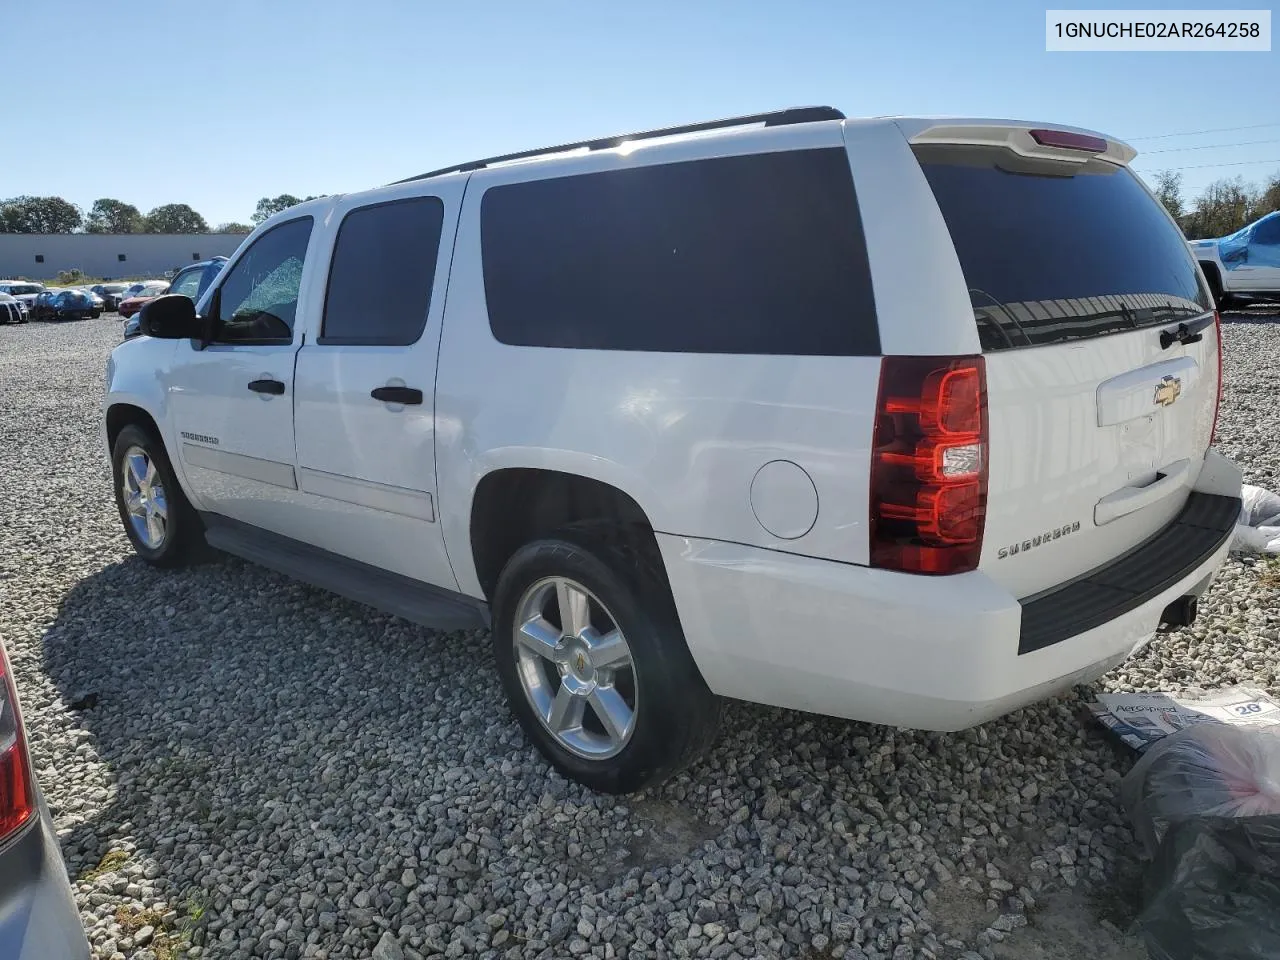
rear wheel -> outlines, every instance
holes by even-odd
[[[505,566],[495,592],[493,641],[496,664],[511,708],[536,746],[563,775],[602,792],[625,793],[660,782],[689,764],[715,738],[719,704],[702,679],[685,643],[665,579],[637,546],[567,531],[559,538],[536,541],[520,549]]]
[[[1223,290],[1220,274],[1215,266],[1202,264],[1202,268],[1211,291],[1215,309],[1221,312],[1230,309],[1233,305],[1233,298]]]
[[[133,423],[122,428],[113,448],[113,471],[116,501],[126,534],[139,556],[147,562],[160,567],[183,566],[193,561],[203,543],[203,531],[199,517],[181,489],[162,442],[148,431]]]

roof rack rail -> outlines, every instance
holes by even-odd
[[[625,143],[661,137],[756,124],[767,126],[779,126],[829,120],[845,120],[845,114],[830,106],[810,106],[669,127],[599,139],[582,141],[485,158],[439,169],[395,182],[404,183],[454,173],[475,171],[495,164],[582,149],[593,151],[617,148]]]

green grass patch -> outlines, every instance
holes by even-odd
[[[105,853],[96,866],[81,872],[76,878],[76,882],[90,882],[105,874],[113,872],[129,861],[129,855],[123,850],[112,850]]]

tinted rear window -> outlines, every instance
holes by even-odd
[[[354,209],[347,214],[340,225],[332,258],[320,342],[374,345],[407,345],[419,340],[426,322],[435,274],[444,215],[443,201],[435,197],[418,197]]]
[[[994,350],[1062,342],[1188,319],[1211,309],[1183,237],[1129,170],[1097,159],[1081,165],[1019,157],[1005,148],[950,146],[918,146],[915,151],[949,229],[966,279],[984,350]]]
[[[569,348],[712,353],[817,355],[875,355],[880,349],[865,248],[845,151],[833,148],[700,160],[497,186],[484,195],[481,214],[484,279],[491,329],[498,340],[510,344]]]

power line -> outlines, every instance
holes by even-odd
[[[1185,132],[1127,138],[1127,140],[1136,141],[1162,139],[1203,134],[1265,128],[1276,126],[1280,126],[1280,121],[1260,124],[1225,128],[1216,128]]]
[[[1158,150],[1146,151],[1145,155],[1149,155],[1173,152],[1182,152],[1212,149],[1225,149],[1250,145],[1267,144],[1280,142],[1280,138],[1267,139],[1226,144],[1205,145],[1180,148],[1169,148]]]
[[[1240,166],[1244,165],[1267,164],[1280,164],[1280,158],[1269,159],[1233,162],[1227,163],[1194,165],[1171,168],[1160,168],[1176,171]]]

